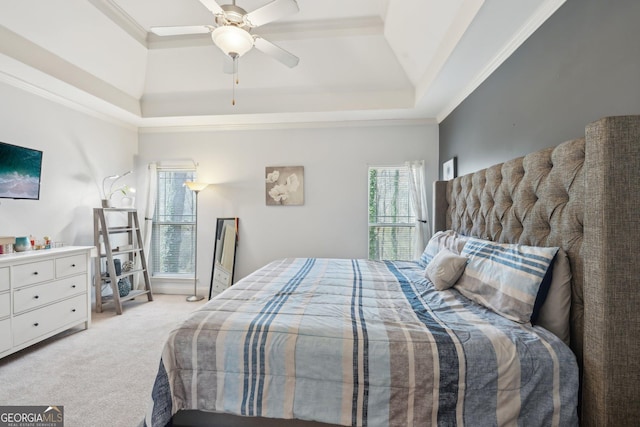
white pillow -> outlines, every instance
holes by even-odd
[[[425,277],[432,282],[435,288],[440,291],[447,289],[453,286],[462,274],[467,263],[468,259],[443,247],[432,259],[425,269]]]

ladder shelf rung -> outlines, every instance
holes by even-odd
[[[104,229],[99,230],[103,233],[106,232],[107,234],[111,234],[126,233],[139,230],[135,227],[121,226],[115,226],[113,227],[108,227]]]
[[[144,295],[150,293],[150,291],[146,290],[131,290],[127,296],[121,297],[119,296],[120,301],[125,301],[133,299],[139,296]],[[102,304],[113,303],[114,299],[113,295],[109,295],[105,296],[102,296]]]
[[[114,256],[132,253],[137,253],[142,251],[142,249],[138,248],[131,248],[133,249],[113,250],[111,251],[111,255]],[[102,253],[101,252],[100,257],[106,257],[107,255],[106,253]]]
[[[137,273],[144,272],[145,270],[141,268],[139,269],[135,269],[124,272],[123,271],[120,275],[116,276],[116,280],[119,280],[123,278],[131,276]],[[101,276],[104,281],[106,282],[110,282],[111,277],[107,273],[103,273]]]

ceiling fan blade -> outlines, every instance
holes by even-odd
[[[275,0],[245,15],[245,22],[251,27],[257,27],[285,16],[300,11],[296,0]]]
[[[222,14],[224,15],[224,11],[220,5],[214,0],[200,0],[201,3],[209,10],[215,15]]]
[[[151,27],[150,30],[153,33],[159,36],[172,36],[176,35],[199,34],[205,34],[211,32],[213,28],[212,26],[204,25],[200,25],[196,26],[171,26]]]
[[[291,68],[295,67],[299,62],[299,58],[278,46],[258,36],[254,36],[255,42],[255,48],[279,61],[285,65]]]

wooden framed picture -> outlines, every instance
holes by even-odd
[[[442,179],[445,180],[450,180],[456,177],[457,175],[457,159],[458,158],[454,157],[443,163],[442,170]]]

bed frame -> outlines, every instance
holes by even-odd
[[[463,234],[500,242],[544,246],[560,246],[568,253],[572,270],[571,346],[581,369],[580,421],[582,426],[624,426],[637,425],[640,413],[640,235],[640,116],[606,117],[588,125],[584,137],[451,180],[434,182],[434,231],[451,229]]]
[[[581,426],[635,426],[640,418],[640,296],[640,238],[640,116],[605,117],[587,126],[584,137],[448,181],[434,182],[434,231],[453,229],[463,234],[500,242],[562,247],[568,254],[572,269],[571,345],[581,369]],[[174,416],[174,426],[224,425],[229,426],[328,426],[324,424],[292,420],[260,420],[194,411],[183,411]]]

